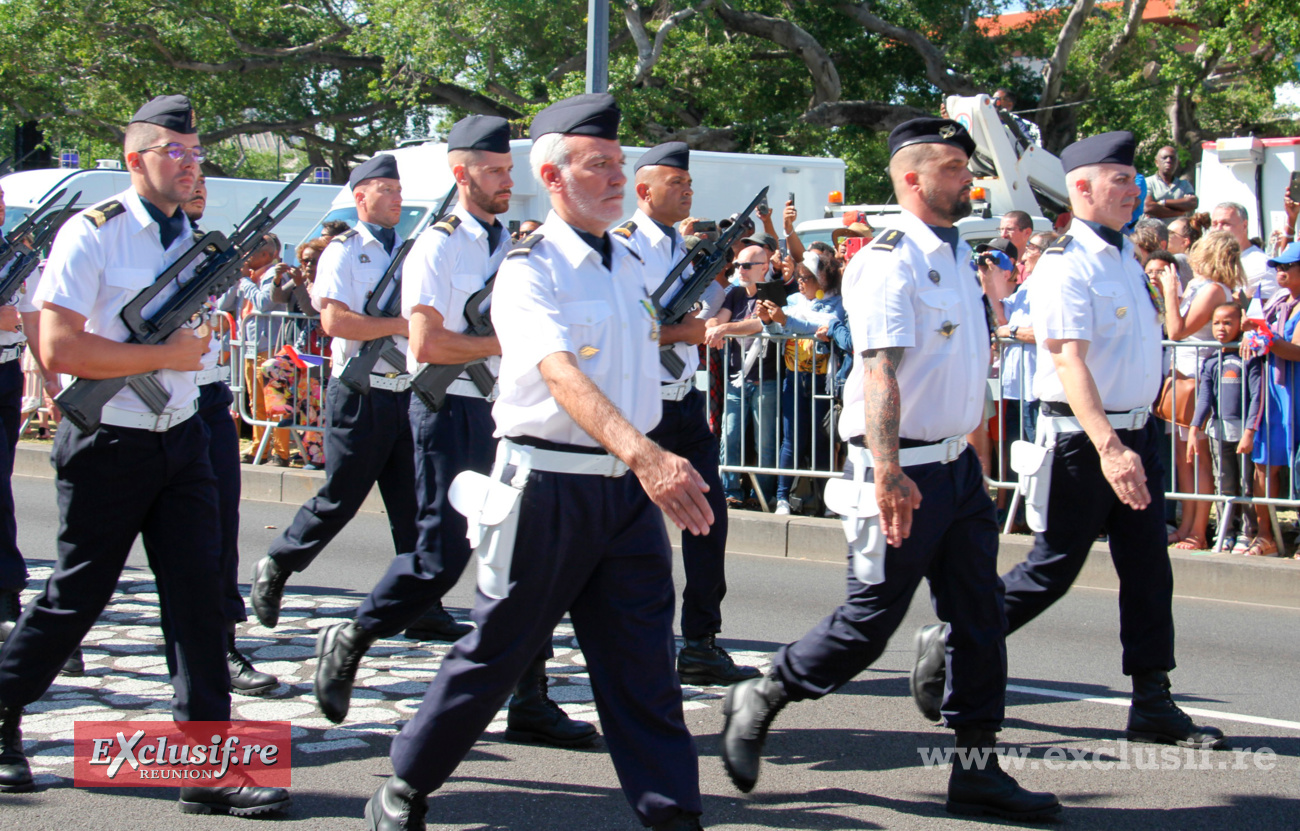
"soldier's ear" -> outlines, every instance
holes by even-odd
[[[138,151],[129,151],[125,153],[125,159],[129,170],[138,170],[142,169],[142,154]]]

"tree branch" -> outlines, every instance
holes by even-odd
[[[667,18],[660,27],[651,43],[645,23],[642,17],[642,8],[638,0],[633,0],[624,8],[624,16],[630,36],[636,45],[638,56],[632,83],[633,87],[642,85],[661,56],[667,35],[675,28],[713,5],[716,0],[704,0],[696,6],[680,10]]]
[[[737,10],[724,1],[714,6],[714,12],[730,30],[768,40],[790,49],[805,63],[813,82],[814,90],[810,107],[829,101],[838,101],[842,91],[840,76],[830,56],[817,40],[805,30],[789,21],[752,12]]]
[[[824,5],[832,5],[840,12],[861,25],[869,31],[908,46],[920,56],[925,66],[927,80],[942,92],[951,95],[975,95],[979,90],[968,75],[958,73],[949,66],[942,52],[924,35],[919,32],[890,23],[872,12],[868,1],[852,4],[831,0],[818,0]]]
[[[884,131],[891,130],[906,121],[914,118],[932,116],[932,112],[905,105],[897,105],[871,101],[841,101],[823,103],[810,109],[799,118],[801,122],[814,126],[828,127],[837,126],[855,126],[874,131]]]
[[[1046,132],[1054,116],[1051,107],[1057,103],[1068,63],[1069,56],[1080,34],[1085,21],[1092,11],[1096,0],[1076,0],[1058,37],[1058,41],[1052,55],[1044,69],[1043,91],[1040,97],[1039,106],[1035,119]]]

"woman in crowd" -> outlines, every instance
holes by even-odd
[[[1245,284],[1245,275],[1240,263],[1240,247],[1232,235],[1224,230],[1208,233],[1189,253],[1194,276],[1185,289],[1181,289],[1174,256],[1164,251],[1153,252],[1147,262],[1146,272],[1165,295],[1165,329],[1169,340],[1213,341],[1211,322],[1214,309],[1231,300]],[[1213,471],[1208,439],[1202,436],[1189,446],[1187,427],[1177,426],[1174,461],[1179,492],[1213,494]],[[1184,501],[1180,525],[1168,540],[1178,549],[1199,550],[1207,548],[1206,530],[1211,505],[1209,501]],[[1215,347],[1193,347],[1175,347],[1173,366],[1177,378],[1199,378],[1200,363],[1215,351]]]

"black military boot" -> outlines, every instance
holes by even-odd
[[[474,627],[457,621],[447,612],[439,600],[418,619],[418,620],[405,630],[405,637],[415,640],[426,640],[453,643],[472,631]]]
[[[23,751],[20,723],[22,714],[22,708],[11,708],[0,706],[0,792],[21,792],[31,790],[34,784],[29,764]]]
[[[253,580],[250,589],[250,603],[258,620],[268,628],[274,628],[278,623],[283,592],[291,571],[278,565],[269,555],[260,560],[255,567]]]
[[[192,814],[227,814],[238,817],[246,817],[286,809],[291,805],[291,799],[287,790],[282,788],[245,786],[247,787],[181,787],[179,798],[179,807],[182,812]]]
[[[1173,702],[1168,673],[1159,669],[1133,674],[1133,696],[1128,719],[1126,738],[1132,741],[1176,745],[1184,747],[1204,749],[1223,749],[1229,746],[1221,730],[1212,726],[1199,726]]]
[[[746,666],[737,666],[726,650],[716,644],[714,635],[710,634],[700,639],[685,639],[677,659],[677,667],[681,683],[693,685],[731,685],[744,680],[758,677],[760,673],[758,669]]]
[[[965,728],[957,728],[955,745],[958,752],[953,755],[946,808],[949,813],[974,816],[990,816],[1019,821],[1048,819],[1058,813],[1062,807],[1054,794],[1029,791],[1021,786],[1007,773],[1001,769],[995,747],[996,731]]]
[[[418,792],[394,774],[372,796],[365,809],[365,817],[369,831],[426,831],[425,816],[427,810],[427,800],[425,795]]]
[[[78,646],[68,658],[60,671],[60,674],[69,677],[81,677],[85,672],[84,658],[81,646]]]
[[[946,681],[946,667],[945,658],[947,625],[940,623],[921,627],[915,637],[916,661],[909,680],[910,691],[916,705],[924,717],[933,722],[940,721]]]
[[[318,662],[314,682],[314,691],[320,708],[325,716],[334,723],[339,723],[345,718],[350,706],[350,698],[359,662],[375,639],[354,622],[344,622],[325,627],[318,636],[316,650]]]
[[[239,651],[236,641],[235,624],[231,623],[228,627],[227,638],[227,662],[231,680],[232,693],[248,696],[262,696],[277,688],[279,683],[275,676],[257,670],[245,656]]]
[[[526,670],[508,704],[506,739],[518,742],[537,742],[563,747],[579,747],[591,744],[598,734],[593,724],[570,718],[548,695],[544,659],[537,659]]]
[[[685,813],[683,812],[671,819],[651,826],[651,831],[703,831],[703,827],[700,823],[698,815]]]
[[[721,753],[726,771],[737,788],[746,794],[752,790],[759,776],[763,748],[768,730],[776,716],[788,701],[788,696],[774,669],[766,675],[738,683],[728,689],[723,708],[725,719],[721,740]]]
[[[16,590],[0,590],[0,643],[5,640],[14,627],[22,611],[20,592]]]

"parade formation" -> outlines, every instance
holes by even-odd
[[[1067,593],[1097,535],[1107,533],[1118,576],[1123,672],[1133,680],[1126,739],[1209,751],[1227,746],[1219,728],[1194,722],[1171,698],[1174,634],[1158,429],[1148,410],[1161,388],[1161,305],[1122,230],[1139,200],[1131,133],[1084,137],[1062,153],[1073,224],[1043,253],[1032,287],[1042,500],[1030,510],[1036,543],[1025,562],[998,576],[999,522],[977,451],[996,315],[1008,290],[976,270],[954,223],[971,213],[973,138],[957,120],[916,117],[889,134],[889,174],[900,209],[845,269],[842,294],[855,351],[837,430],[849,447],[844,476],[826,487],[826,504],[846,519],[847,578],[842,602],[802,638],[779,649],[766,672],[738,663],[717,641],[724,624],[728,503],[703,390],[694,386],[708,322],[724,304],[725,278],[691,281],[694,270],[733,257],[682,231],[691,214],[690,149],[680,141],[654,146],[629,170],[617,137],[621,111],[613,95],[593,92],[550,104],[530,121],[531,171],[513,170],[507,120],[478,114],[457,121],[447,137],[447,162],[456,184],[446,211],[413,240],[402,239],[402,178],[391,154],[357,165],[347,183],[359,220],[319,250],[313,299],[332,350],[324,408],[325,482],[255,565],[248,602],[261,625],[276,628],[286,588],[327,548],[378,485],[396,554],[347,621],[320,628],[314,660],[314,701],[329,721],[344,722],[371,646],[398,635],[453,644],[390,748],[390,770],[354,824],[376,831],[423,830],[445,784],[504,706],[507,738],[573,749],[602,740],[636,821],[658,831],[704,828],[697,745],[683,714],[682,683],[726,687],[720,761],[740,793],[758,788],[764,755],[783,738],[767,734],[787,703],[831,695],[879,660],[924,579],[940,623],[916,632],[911,691],[923,716],[952,730],[956,749],[944,806],[952,814],[1016,821],[1046,821],[1070,807],[999,767],[995,746],[1004,721],[1009,636]],[[132,187],[66,220],[16,308],[26,332],[0,331],[0,397],[21,386],[18,343],[62,379],[63,397],[87,417],[58,430],[52,453],[59,513],[56,565],[41,594],[19,609],[27,572],[14,542],[12,494],[0,543],[0,602],[6,610],[0,654],[0,801],[34,786],[21,735],[24,709],[43,699],[110,601],[134,541],[141,539],[157,584],[175,722],[229,722],[232,694],[263,695],[278,683],[241,654],[235,628],[248,617],[238,586],[240,466],[228,381],[212,338],[218,302],[270,234],[282,204],[261,205],[229,238],[203,227],[202,127],[185,95],[161,95],[143,105],[125,127],[124,156]],[[547,695],[552,633],[568,618],[589,672],[601,728],[568,715]],[[253,816],[289,810],[287,788],[181,786],[181,811]],[[532,175],[552,205],[541,225],[513,242],[501,218],[519,177]],[[441,602],[468,568],[478,578],[471,625],[453,619]],[[681,649],[673,641],[678,591],[665,519],[682,531]],[[765,264],[762,236],[736,229],[734,252],[746,268]],[[113,378],[116,391],[99,406],[84,391]],[[11,469],[17,429],[2,409]],[[817,279],[818,253],[809,251],[800,278]],[[412,381],[439,367],[442,390]],[[625,190],[635,190],[637,213],[623,216]]]

